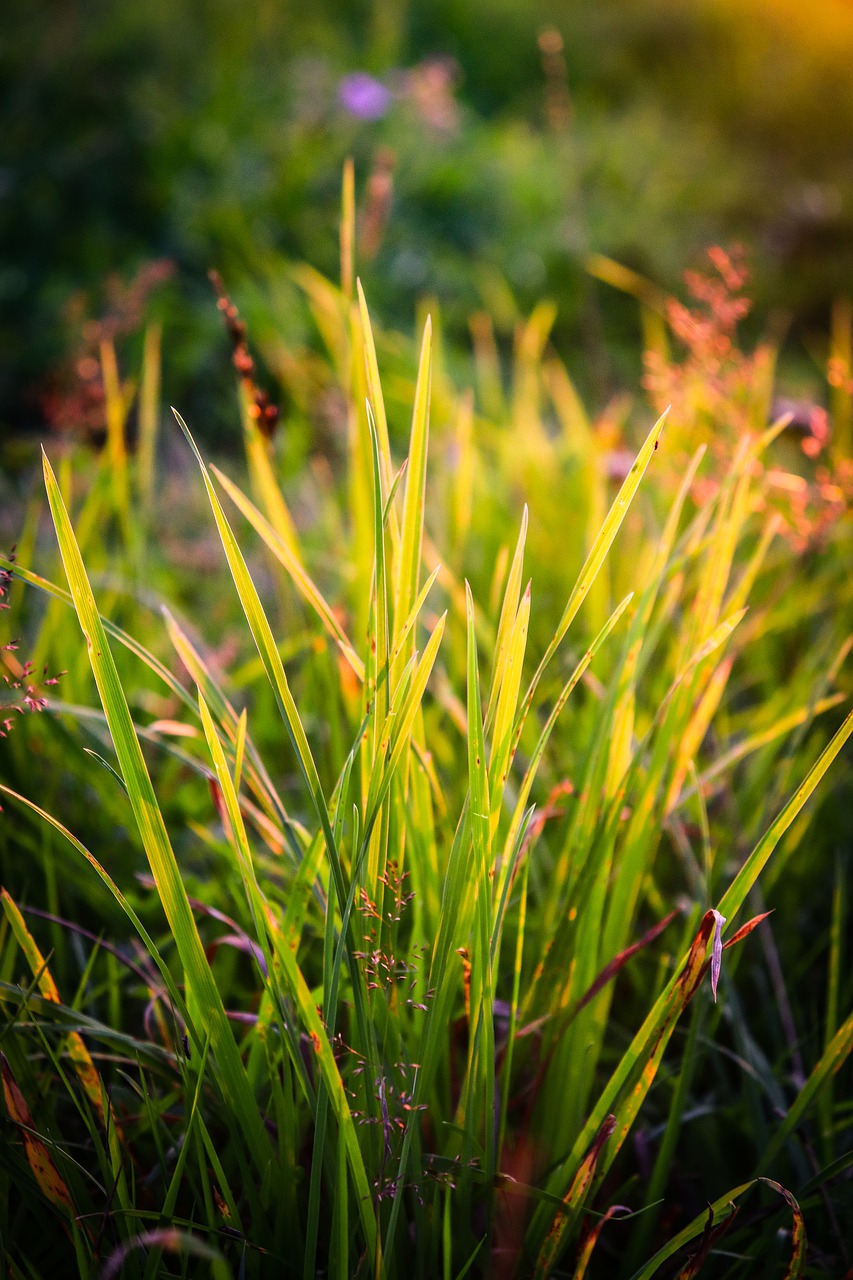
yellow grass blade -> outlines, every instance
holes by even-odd
[[[352,158],[348,157],[344,163],[342,187],[342,200],[340,230],[341,291],[347,300],[351,299],[353,290],[356,217],[355,210],[355,181],[354,164]]]
[[[429,431],[431,350],[431,324],[428,317],[424,329],[417,381],[405,486],[400,557],[396,572],[394,595],[394,625],[393,635],[395,641],[417,598],[423,539],[426,473]],[[401,653],[391,680],[409,657],[408,653]]]
[[[494,715],[497,698],[503,684],[508,651],[510,640],[516,621],[523,569],[523,561],[528,525],[528,509],[525,503],[522,515],[520,529],[504,592],[494,649],[494,667],[486,717],[486,728],[489,729]]]
[[[356,676],[360,681],[364,679],[364,663],[358,655],[331,607],[327,603],[322,594],[287,544],[249,498],[215,465],[211,464],[210,469],[231,499],[256,531],[279,562],[286,570],[300,593],[309,605],[313,608]]]
[[[157,323],[148,326],[145,332],[142,371],[139,396],[138,481],[139,494],[146,517],[150,517],[154,501],[156,466],[156,446],[159,424],[161,368],[161,347],[162,327]]]
[[[489,784],[491,800],[490,826],[493,839],[497,830],[505,785],[514,752],[513,730],[528,633],[531,602],[531,588],[529,583],[521,601],[507,647],[497,702],[489,767]]]

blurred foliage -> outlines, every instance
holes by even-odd
[[[355,155],[363,242],[358,265],[385,320],[410,326],[414,300],[425,293],[440,298],[449,334],[464,338],[469,314],[485,306],[505,330],[544,293],[558,302],[556,337],[581,385],[599,403],[638,372],[636,311],[583,271],[589,252],[609,254],[670,290],[704,244],[742,240],[753,263],[758,323],[795,324],[809,350],[811,328],[825,332],[828,307],[853,266],[853,77],[853,11],[841,0],[806,9],[790,0],[613,0],[593,5],[579,0],[382,2],[325,0],[306,8],[264,0],[240,6],[218,0],[179,5],[153,0],[125,7],[105,0],[67,0],[44,7],[7,0],[0,60],[0,99],[4,128],[0,177],[1,424],[37,425],[67,352],[78,348],[83,317],[102,316],[106,283],[115,274],[127,282],[144,261],[166,258],[177,264],[176,277],[154,304],[167,325],[169,394],[213,426],[225,422],[227,361],[206,271],[215,265],[235,290],[295,257],[335,274],[340,171],[345,155]],[[342,78],[359,69],[379,79],[387,96],[384,113],[345,98]]]

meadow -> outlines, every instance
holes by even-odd
[[[774,349],[739,345],[749,282],[738,256],[713,249],[676,299],[644,307],[644,386],[589,415],[552,337],[555,309],[545,301],[517,320],[509,346],[480,311],[465,364],[447,341],[435,302],[410,339],[377,323],[355,273],[353,176],[345,169],[338,280],[303,264],[286,268],[314,325],[311,351],[276,341],[276,297],[265,298],[264,359],[288,394],[280,415],[254,362],[253,333],[216,280],[239,391],[231,420],[244,455],[210,460],[198,425],[160,403],[169,347],[152,321],[130,361],[104,333],[96,356],[106,424],[102,447],[52,439],[0,570],[2,643],[0,1037],[5,1106],[0,1174],[0,1236],[7,1275],[438,1277],[838,1276],[850,1267],[853,996],[849,965],[850,495],[852,486],[850,313],[839,305],[826,346],[826,404],[801,421],[774,412]]]

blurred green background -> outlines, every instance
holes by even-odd
[[[89,321],[126,307],[125,328],[158,311],[165,323],[165,393],[212,435],[222,431],[233,401],[227,347],[205,272],[216,265],[257,333],[266,325],[297,336],[306,323],[287,284],[286,262],[301,259],[335,275],[341,168],[346,155],[355,156],[361,237],[358,266],[373,307],[383,321],[411,330],[418,298],[438,298],[447,332],[464,352],[470,313],[489,309],[501,334],[542,295],[558,304],[555,341],[590,402],[601,405],[620,386],[635,385],[641,359],[637,305],[584,269],[591,252],[613,257],[671,292],[709,242],[745,243],[753,267],[754,328],[784,337],[790,389],[807,394],[811,367],[823,360],[830,303],[853,288],[853,4],[837,0],[806,7],[794,0],[437,0],[319,0],[307,7],[280,0],[140,0],[129,6],[110,0],[6,0],[0,54],[0,237],[0,430],[17,432],[54,423]],[[129,283],[142,265],[164,258],[174,265],[169,281],[128,304],[116,282]]]

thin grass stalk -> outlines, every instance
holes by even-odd
[[[356,236],[355,185],[355,172],[353,159],[349,157],[344,161],[342,184],[340,229],[340,258],[341,292],[348,302],[352,299],[355,274],[354,259]]]
[[[466,583],[468,606],[468,763],[476,906],[475,954],[472,960],[472,1008],[476,1010],[472,1021],[468,1076],[470,1090],[476,1090],[465,1119],[471,1127],[482,1117],[484,1158],[487,1186],[491,1186],[495,1169],[495,1088],[493,982],[491,941],[492,895],[491,807],[480,691],[472,595]]]
[[[104,393],[107,434],[107,457],[109,465],[109,483],[112,493],[113,506],[127,549],[131,550],[133,543],[133,530],[131,518],[127,447],[125,437],[125,430],[129,407],[129,398],[121,384],[114,344],[107,338],[100,345],[100,359]]]
[[[146,326],[144,338],[142,369],[139,394],[137,461],[138,487],[144,518],[149,525],[153,516],[156,479],[156,451],[160,411],[161,355],[162,326],[156,322]]]

